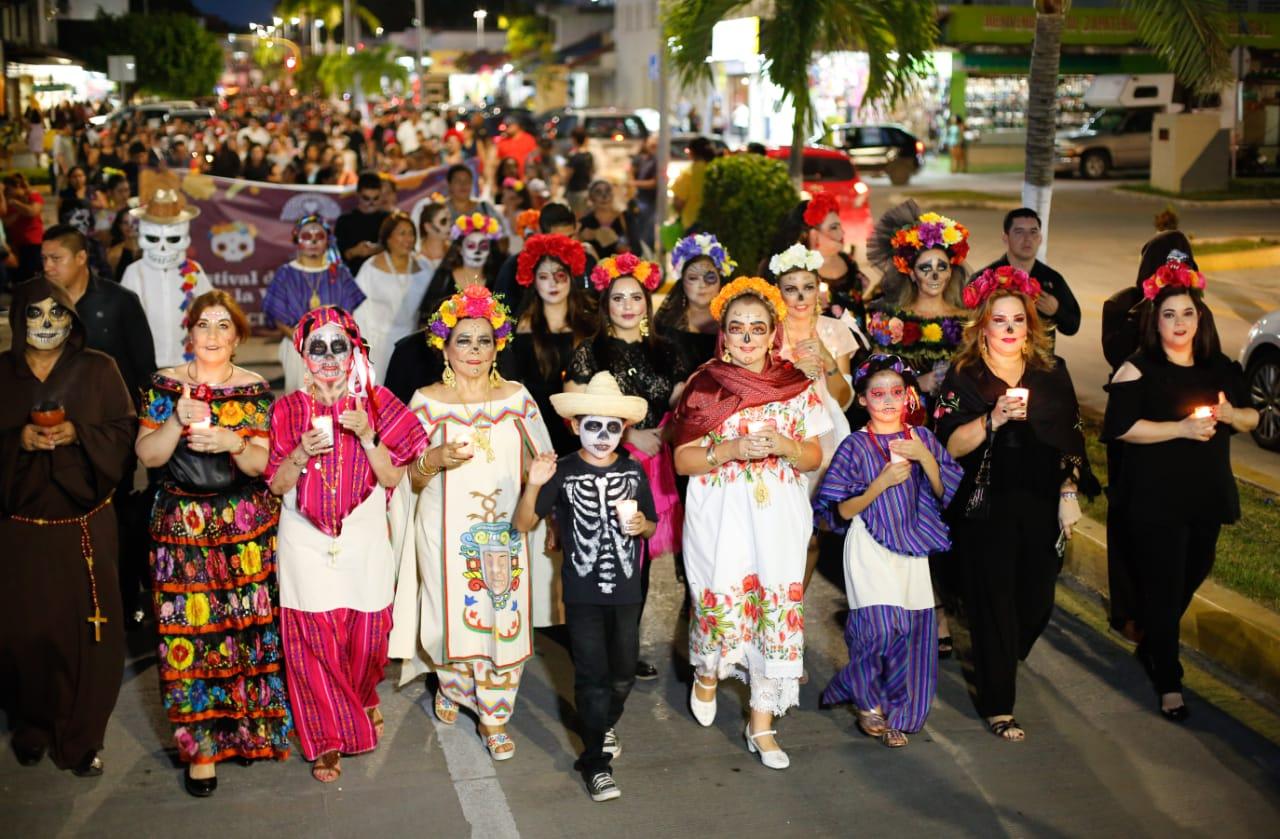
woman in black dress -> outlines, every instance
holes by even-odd
[[[711,234],[695,234],[680,240],[672,251],[673,270],[678,280],[666,296],[654,318],[657,332],[677,345],[691,368],[696,368],[714,356],[719,331],[718,322],[710,313],[710,303],[737,266],[723,245]]]
[[[590,275],[592,284],[600,293],[599,328],[594,339],[579,344],[572,354],[565,390],[584,389],[596,371],[611,371],[624,395],[645,397],[649,407],[643,420],[624,432],[623,447],[646,472],[660,523],[647,544],[647,554],[642,573],[642,587],[647,593],[650,558],[673,552],[679,566],[682,540],[683,508],[676,486],[671,447],[663,435],[671,412],[683,391],[685,381],[691,370],[675,344],[653,333],[651,294],[661,283],[662,270],[657,264],[640,260],[630,253],[600,261]],[[637,664],[637,678],[656,679],[657,669],[644,660]]]
[[[1116,372],[1110,384],[1103,437],[1123,443],[1123,470],[1118,487],[1128,524],[1137,609],[1138,657],[1159,696],[1159,711],[1169,720],[1182,723],[1189,715],[1181,691],[1182,668],[1179,661],[1179,623],[1196,590],[1212,569],[1220,527],[1240,519],[1240,506],[1230,461],[1230,437],[1234,432],[1249,432],[1258,423],[1258,412],[1252,409],[1240,366],[1221,353],[1211,313],[1203,301],[1204,276],[1183,261],[1171,259],[1142,284],[1145,300],[1139,349]]]
[[[996,736],[1008,741],[1024,740],[1025,732],[1013,717],[1018,659],[1025,659],[1051,617],[1063,543],[1081,516],[1077,492],[1092,496],[1099,490],[1086,458],[1074,387],[1063,360],[1050,353],[1048,336],[1034,306],[1040,285],[1021,270],[1006,266],[985,271],[965,288],[964,303],[975,314],[944,382],[935,415],[937,436],[964,468],[965,477],[948,511],[952,527],[953,557],[960,563],[961,591],[971,635],[976,709]]]
[[[573,278],[581,276],[585,269],[585,253],[581,244],[564,235],[540,234],[529,238],[518,256],[517,281],[525,290],[526,302],[512,341],[513,351],[500,355],[500,372],[504,378],[522,383],[539,404],[557,455],[566,455],[580,448],[579,439],[559,417],[549,401],[551,396],[562,391],[571,356],[576,346],[594,337],[598,330],[595,304],[586,292],[573,286]]]

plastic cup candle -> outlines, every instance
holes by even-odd
[[[474,433],[472,429],[468,428],[463,428],[454,432],[452,442],[461,444],[460,448],[456,451],[458,455],[466,457],[472,456],[474,452]]]
[[[191,429],[197,429],[206,430],[211,427],[211,420],[208,418],[203,419],[191,422],[188,427]],[[330,419],[326,417],[325,419]]]
[[[638,502],[634,499],[622,499],[614,502],[614,504],[620,525],[625,526],[626,522],[632,518],[638,509]]]
[[[1211,418],[1213,415],[1213,408],[1210,406],[1201,406],[1194,409],[1193,416],[1198,419]]]
[[[897,453],[896,451],[890,450],[889,459],[890,463],[899,463],[906,462],[907,458]]]
[[[1024,411],[1028,408],[1029,394],[1029,389],[1023,388],[1007,388],[1006,395],[1010,398],[1020,400]]]
[[[754,434],[763,432],[776,430],[776,423],[772,420],[747,421],[746,426],[748,434]]]
[[[821,295],[827,295],[829,291],[829,287],[828,283],[824,282],[819,282],[819,291]]]
[[[316,416],[311,419],[312,428],[322,431],[326,436],[329,443],[332,444],[334,439],[333,434],[333,417],[326,415],[324,416]]]

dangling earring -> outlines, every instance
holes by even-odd
[[[606,330],[608,337],[615,337],[614,327],[611,319],[606,325]]]
[[[1023,342],[1022,353],[1025,359],[1029,359],[1032,354],[1032,348],[1031,344],[1029,340]]]
[[[985,334],[980,334],[979,339],[980,354],[983,358],[987,358],[988,352],[987,343]]]
[[[727,348],[722,352],[721,360],[726,363],[730,363],[732,361],[732,357],[730,353]]]
[[[497,368],[495,364],[491,369],[489,376],[490,384],[492,388],[496,388],[502,384],[504,380]]]
[[[638,326],[640,337],[645,338],[649,336],[649,321],[647,316],[643,316],[640,321]]]
[[[456,376],[449,363],[446,359],[444,366],[444,370],[442,376],[442,382],[446,387],[455,388],[457,383]]]

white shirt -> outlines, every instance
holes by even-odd
[[[121,281],[122,286],[138,295],[147,317],[154,343],[156,362],[159,368],[174,367],[183,363],[188,333],[184,326],[186,311],[182,306],[186,296],[182,289],[183,278],[176,267],[161,271],[139,260],[127,265]],[[203,271],[198,269],[192,299],[215,289]]]

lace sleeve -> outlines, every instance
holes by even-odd
[[[599,368],[595,356],[592,342],[588,341],[579,345],[574,351],[570,359],[567,375],[569,380],[579,384],[587,384]]]

